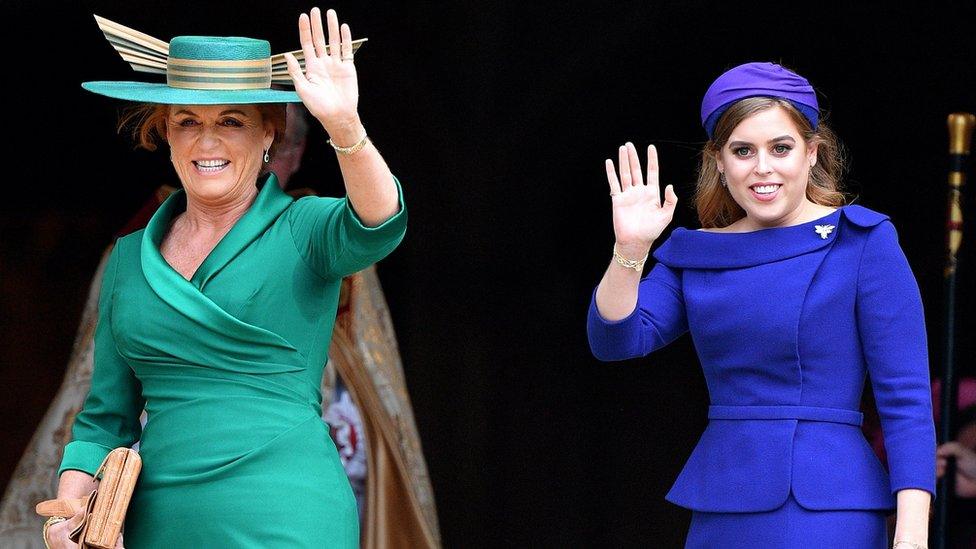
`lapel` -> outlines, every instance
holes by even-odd
[[[250,244],[265,232],[294,200],[279,187],[276,177],[272,172],[257,182],[259,191],[253,203],[245,213],[223,237],[199,266],[189,281],[196,288],[203,291],[207,283],[225,266]],[[147,243],[155,249],[155,253],[165,266],[182,278],[161,256],[159,248],[173,218],[186,209],[186,197],[184,189],[180,189],[170,195],[163,203],[149,221],[143,239],[143,248]]]
[[[141,266],[147,283],[159,297],[210,335],[218,339],[226,338],[225,343],[235,346],[263,346],[294,352],[294,347],[275,333],[244,322],[229,314],[212,301],[203,291],[207,283],[226,265],[267,230],[294,200],[281,190],[274,174],[270,174],[258,182],[259,192],[252,205],[219,242],[196,271],[191,279],[187,280],[167,263],[160,252],[160,245],[174,216],[186,208],[185,191],[181,189],[170,195],[152,217],[147,225],[141,241]]]

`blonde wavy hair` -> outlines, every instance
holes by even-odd
[[[782,107],[799,130],[808,147],[818,146],[817,161],[810,171],[806,192],[807,198],[814,203],[826,206],[839,207],[847,204],[847,196],[842,187],[842,178],[847,166],[846,151],[834,133],[822,118],[818,124],[818,128],[814,130],[807,118],[785,99],[767,97],[750,97],[736,102],[719,118],[711,139],[707,141],[701,153],[694,202],[702,228],[722,228],[744,217],[746,213],[734,200],[729,192],[721,184],[716,159],[733,131],[743,120],[757,113],[776,107]]]

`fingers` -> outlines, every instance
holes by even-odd
[[[285,53],[284,55],[286,62],[289,75],[293,81],[296,89],[302,88],[307,84],[307,80],[297,59],[290,53]]]
[[[323,27],[320,8],[314,7],[310,13],[312,39],[315,51],[318,57],[324,57],[328,55],[325,34]]]
[[[329,45],[329,54],[335,62],[340,62],[340,29],[337,15],[334,9],[329,9],[327,12],[327,18]]]
[[[621,146],[618,150],[618,163],[620,174],[621,189],[625,191],[633,185],[629,161],[629,154],[626,146]]]
[[[307,66],[316,59],[315,49],[314,47],[310,20],[308,14],[302,13],[299,18],[299,35],[301,46]]]
[[[631,175],[633,181],[633,185],[643,185],[643,176],[636,149],[633,143],[629,142],[626,144],[628,156],[628,160],[630,165]]]
[[[608,182],[610,187],[610,195],[614,196],[620,193],[621,189],[613,162],[611,159],[606,159],[605,164]]]
[[[351,30],[348,24],[342,24],[341,29],[341,43],[340,54],[342,59],[352,59],[353,55],[352,41],[351,34]]]
[[[936,452],[936,456],[941,458],[952,456],[957,457],[961,456],[964,450],[963,446],[957,442],[951,441],[938,446]]]
[[[63,541],[69,545],[73,545],[68,536],[74,530],[80,525],[84,517],[84,511],[69,518],[65,521],[50,526],[47,531],[48,542],[53,547],[60,547],[64,545]]]
[[[656,147],[649,144],[647,154],[647,168],[648,172],[647,179],[647,185],[649,188],[653,203],[658,206],[661,206],[659,183],[659,174]]]
[[[677,205],[678,198],[674,189],[673,185],[669,184],[665,189],[665,201],[663,206],[667,208],[672,209]]]

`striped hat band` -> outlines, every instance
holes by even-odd
[[[271,87],[271,59],[241,61],[184,59],[169,57],[167,61],[167,86],[188,89],[266,89]]]
[[[272,68],[270,45],[267,41],[240,37],[218,37],[178,36],[170,41],[166,67],[167,85],[174,88],[227,90],[250,89],[267,89],[271,87],[272,77]]]

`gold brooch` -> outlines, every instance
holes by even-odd
[[[815,225],[815,231],[820,235],[822,239],[827,239],[828,236],[835,227],[832,225]]]

